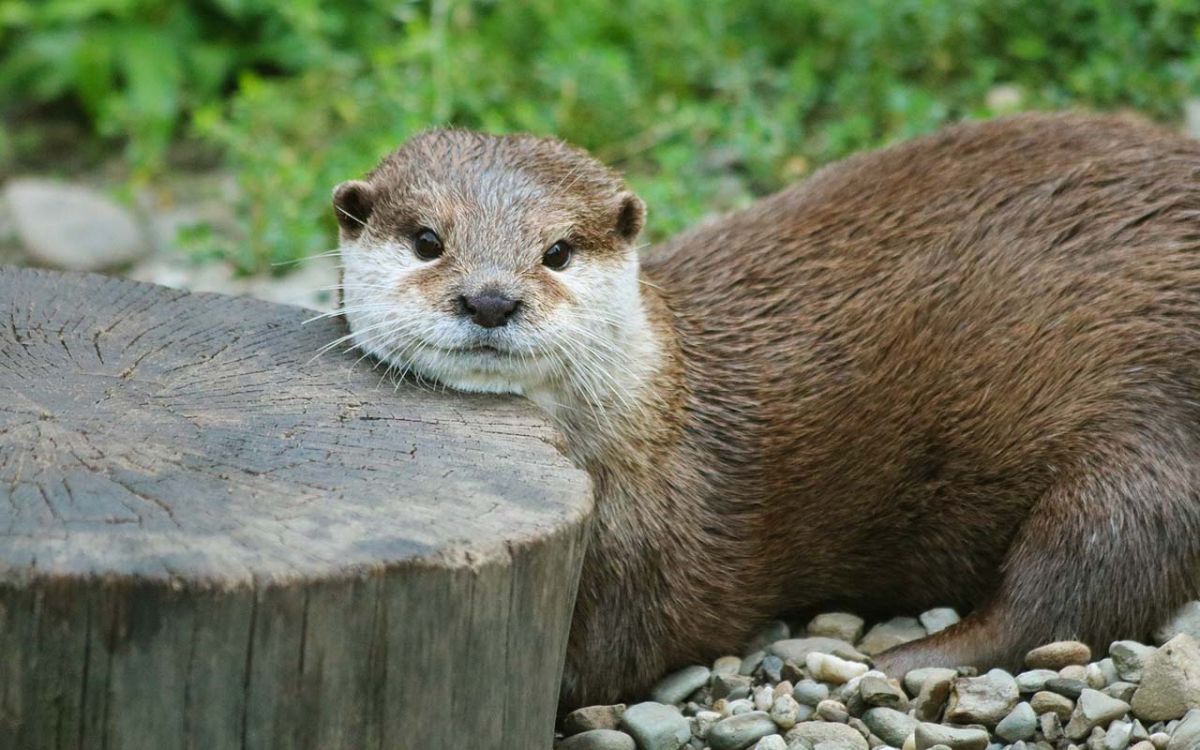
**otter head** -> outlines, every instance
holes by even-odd
[[[333,201],[340,228],[344,309],[356,346],[396,368],[461,390],[534,394],[550,392],[583,361],[615,360],[632,310],[640,310],[637,253],[632,244],[644,222],[644,205],[615,173],[585,153],[555,140],[522,135],[493,136],[458,130],[438,130],[418,136],[385,158],[365,179],[342,183],[334,190]]]

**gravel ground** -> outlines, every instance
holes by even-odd
[[[1126,640],[1112,643],[1107,654],[1093,654],[1086,644],[1070,641],[1047,644],[1026,654],[1024,671],[927,668],[912,671],[901,682],[871,669],[871,657],[887,648],[945,628],[959,620],[953,609],[934,609],[915,618],[897,618],[864,630],[864,620],[848,613],[823,613],[802,627],[773,621],[758,634],[747,654],[722,656],[710,665],[691,665],[662,678],[642,704],[584,707],[563,717],[557,750],[967,750],[1197,750],[1200,746],[1200,602],[1192,602],[1154,635],[1155,646]]]

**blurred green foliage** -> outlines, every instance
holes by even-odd
[[[671,233],[711,211],[728,209],[853,151],[933,129],[948,120],[987,116],[1018,107],[1132,107],[1163,120],[1177,119],[1183,101],[1200,90],[1200,0],[560,0],[341,0],[0,0],[0,100],[7,110],[51,103],[72,103],[100,138],[122,138],[130,161],[143,176],[160,169],[171,142],[184,133],[217,145],[240,182],[247,242],[230,256],[247,272],[327,249],[334,241],[327,201],[332,184],[363,172],[411,133],[439,124],[556,134],[588,148],[625,171],[651,207],[651,238]]]

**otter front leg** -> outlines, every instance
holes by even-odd
[[[1144,637],[1174,609],[1200,590],[1200,451],[1180,446],[1165,449],[1162,433],[1158,444],[1146,435],[1131,436],[1118,450],[1099,451],[1067,473],[1040,499],[1018,533],[1004,563],[1001,585],[990,600],[960,623],[933,636],[886,651],[875,660],[882,669],[895,677],[919,666],[962,666],[1019,668],[1025,651],[1052,640],[1078,639],[1103,652],[1113,639]]]

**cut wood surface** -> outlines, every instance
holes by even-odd
[[[204,749],[245,748],[537,749],[550,747],[558,684],[591,505],[589,481],[555,449],[556,436],[524,401],[438,392],[392,381],[370,362],[339,350],[313,358],[320,347],[346,333],[340,320],[305,321],[308,310],[219,295],[195,294],[99,276],[0,267],[0,748]]]

